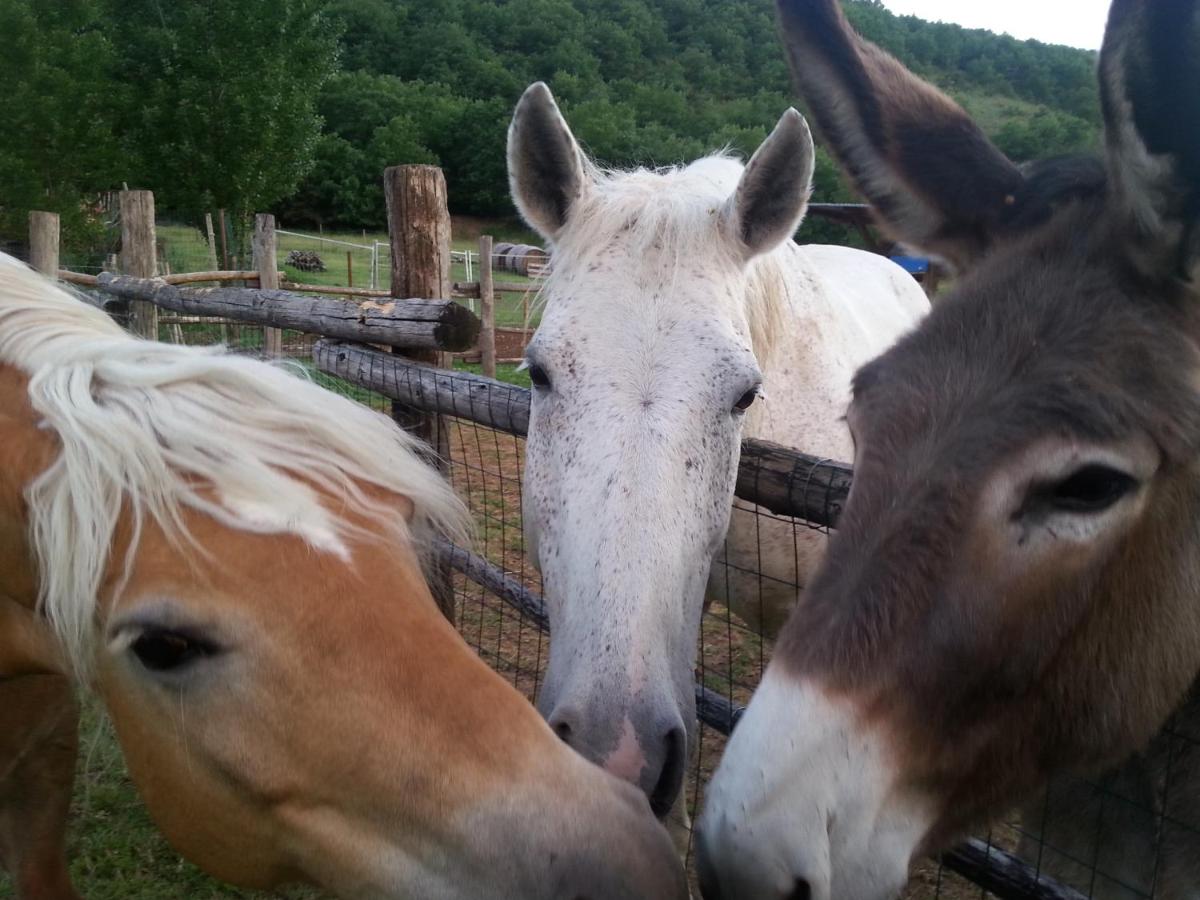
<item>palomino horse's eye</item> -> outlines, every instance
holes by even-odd
[[[736,403],[734,407],[735,412],[744,412],[751,406],[759,395],[760,386],[756,386],[745,392]]]
[[[217,652],[216,646],[206,641],[177,632],[165,630],[151,630],[145,632],[132,643],[131,648],[141,663],[149,670],[159,672],[177,670],[200,658],[209,657]]]
[[[547,373],[543,367],[537,364],[530,364],[528,368],[529,376],[532,383],[535,387],[542,389],[548,389],[551,385],[550,379]]]
[[[1059,482],[1048,485],[1042,489],[1043,500],[1050,506],[1059,511],[1077,513],[1097,513],[1106,510],[1137,487],[1138,481],[1126,473],[1102,464],[1088,464],[1078,469]]]

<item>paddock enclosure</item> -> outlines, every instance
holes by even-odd
[[[156,281],[153,198],[122,199],[121,273],[61,274],[122,322],[147,337],[189,344],[225,343],[236,350],[292,359],[321,383],[420,430],[474,514],[477,529],[474,547],[444,547],[446,605],[465,640],[494,668],[532,700],[538,690],[547,660],[548,642],[539,575],[524,546],[521,505],[525,432],[528,424],[529,390],[451,366],[454,352],[495,368],[496,346],[480,346],[480,324],[471,307],[495,324],[491,239],[481,240],[479,280],[453,283],[449,269],[449,221],[441,172],[426,166],[405,166],[388,171],[391,277],[392,300],[377,288],[306,291],[302,283],[280,283],[276,266],[284,260],[269,216],[258,217],[254,265],[190,280],[219,287],[196,287],[178,273]],[[1165,776],[1148,785],[1116,777],[1097,778],[1086,793],[1047,792],[1040,821],[1024,821],[1015,813],[941,858],[919,865],[905,895],[910,898],[1129,898],[1174,896],[1155,890],[1160,856],[1182,830],[1200,835],[1200,800],[1176,797],[1172,774],[1176,762],[1200,754],[1200,734],[1181,725],[1162,740],[1168,759]],[[697,816],[708,780],[771,655],[771,643],[716,604],[705,612],[696,669],[699,744],[685,788],[689,813]],[[743,445],[735,502],[762,520],[779,521],[795,535],[835,527],[853,476],[848,464],[806,456],[802,450],[749,441]],[[1129,883],[1121,829],[1137,823],[1141,870],[1151,873],[1148,882]],[[545,264],[532,248],[520,244],[495,255],[520,275]],[[1069,818],[1086,824],[1090,840],[1060,840],[1056,827],[1066,803]],[[58,272],[57,252],[51,258],[35,236],[33,262],[45,271]],[[436,200],[425,205],[401,203],[419,180]],[[767,576],[751,570],[761,588]]]

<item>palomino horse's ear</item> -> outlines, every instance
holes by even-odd
[[[867,198],[893,236],[943,257],[961,269],[986,251],[1020,202],[1023,176],[955,102],[905,69],[898,61],[852,32],[836,0],[777,0],[780,26],[797,86],[808,106],[817,129],[859,191]]]
[[[1132,229],[1130,245],[1135,262],[1150,276],[1180,276],[1192,282],[1200,282],[1200,0],[1113,0],[1100,63],[1109,181],[1113,202]]]
[[[805,213],[811,189],[814,164],[814,146],[807,123],[795,109],[788,109],[767,138],[752,156],[722,213],[722,225],[747,259],[771,250],[794,235]]]
[[[528,86],[518,103],[508,132],[507,161],[511,193],[518,210],[527,222],[545,238],[552,241],[566,223],[572,207],[587,188],[591,167],[566,123],[548,87],[541,81]]]

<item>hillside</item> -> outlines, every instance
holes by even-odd
[[[510,214],[503,160],[504,135],[513,103],[527,84],[538,79],[549,81],[580,140],[600,159],[609,164],[662,164],[692,157],[727,144],[748,154],[794,98],[774,26],[772,0],[428,0],[419,4],[390,0],[331,0],[329,11],[341,30],[341,72],[325,85],[317,105],[325,123],[312,172],[286,207],[289,220],[354,225],[381,223],[383,210],[376,182],[383,165],[396,162],[437,162],[445,168],[455,211],[488,215]],[[960,100],[1013,159],[1086,149],[1095,143],[1099,122],[1092,53],[893,15],[875,0],[844,0],[854,26]],[[820,159],[816,197],[825,200],[849,198],[827,158]]]
[[[0,240],[17,246],[27,235],[30,208],[60,212],[64,243],[100,258],[113,239],[96,197],[124,183],[154,190],[160,211],[178,221],[202,222],[204,211],[226,210],[233,242],[244,241],[249,214],[268,208],[294,226],[379,228],[385,220],[380,180],[386,164],[429,161],[445,168],[454,213],[488,217],[512,216],[504,164],[505,134],[512,108],[524,87],[538,78],[550,83],[577,134],[593,154],[608,165],[673,163],[726,146],[751,153],[793,98],[769,0],[195,0],[166,4],[157,0],[0,1],[0,23],[12,51],[0,56],[0,119]],[[1092,53],[895,16],[874,0],[843,0],[855,27],[960,99],[1014,159],[1083,150],[1096,142],[1099,120]],[[819,154],[816,182],[818,200],[851,200],[828,158]],[[838,239],[827,226],[808,238]]]

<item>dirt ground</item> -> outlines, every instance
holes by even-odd
[[[504,361],[522,359],[525,348],[533,332],[518,328],[505,328],[497,327],[495,331],[496,355],[497,359]]]
[[[540,576],[525,555],[521,523],[521,492],[524,440],[469,423],[454,421],[450,434],[453,484],[469,502],[478,522],[477,550],[531,590],[540,593]],[[459,632],[483,658],[531,700],[535,697],[548,659],[548,637],[499,598],[459,575],[455,580]],[[704,616],[696,676],[703,684],[742,705],[746,704],[769,659],[771,646],[724,608],[714,605]],[[918,866],[904,895],[905,900],[975,900],[992,896],[930,860]],[[701,727],[698,751],[686,785],[688,809],[693,818],[703,802],[704,789],[720,758],[726,738],[708,725]],[[1002,847],[1012,841],[996,840]]]

